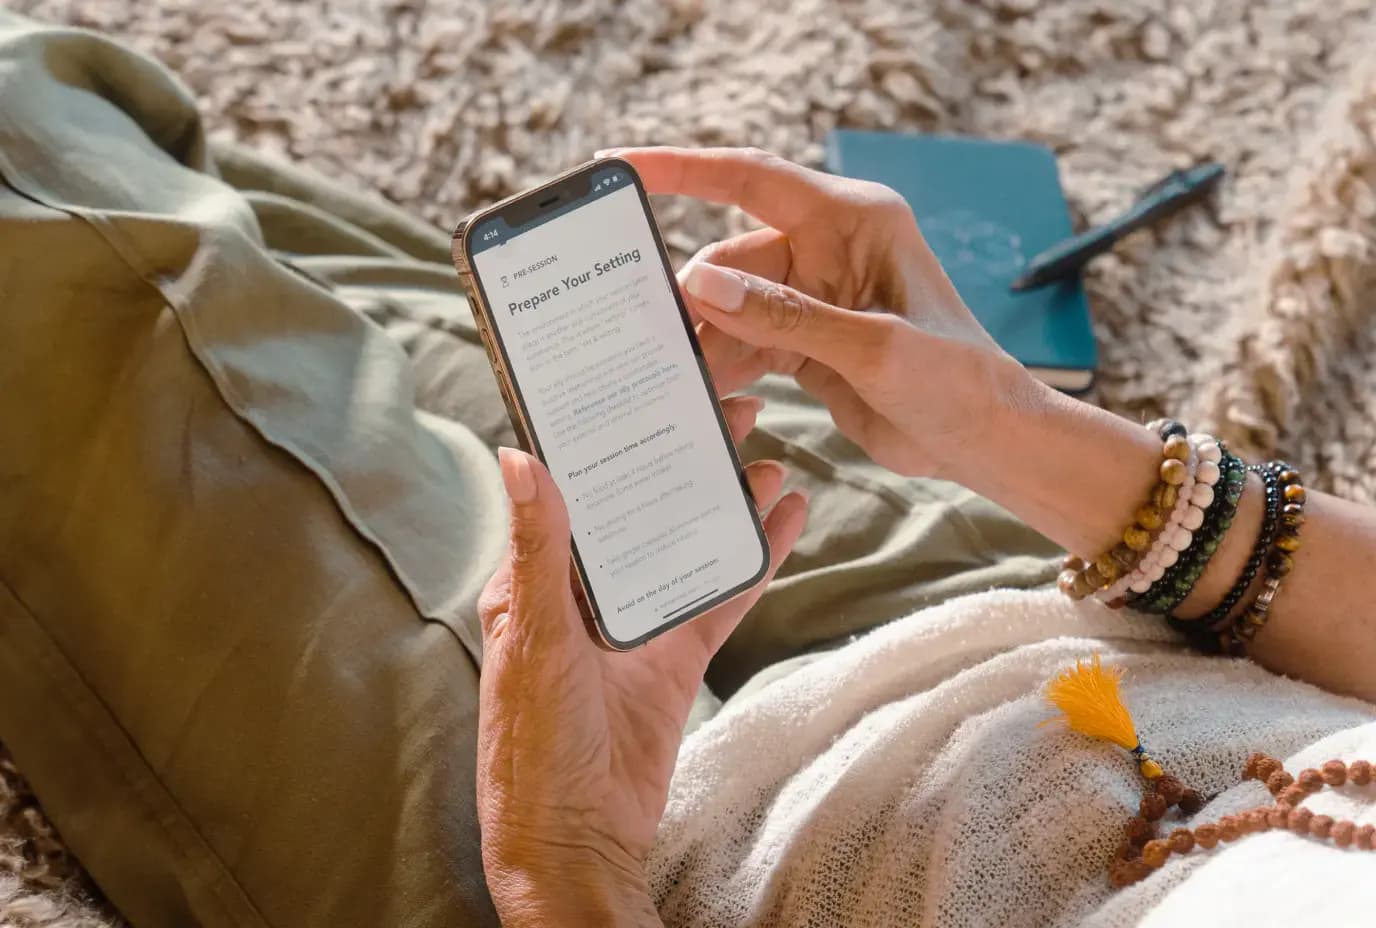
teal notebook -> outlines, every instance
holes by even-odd
[[[1008,287],[1033,256],[1073,235],[1071,218],[1052,151],[1037,144],[930,135],[838,130],[827,137],[826,166],[833,173],[881,182],[901,193],[909,203],[927,241],[967,305],[1000,344],[1044,382],[1070,393],[1084,392],[1092,386],[1097,355],[1085,291],[1078,276],[1031,291],[1013,293]]]

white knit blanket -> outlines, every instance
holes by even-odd
[[[995,592],[961,599],[893,623],[731,705],[684,741],[650,870],[661,914],[670,926],[1248,925],[1367,924],[1376,908],[1376,855],[1278,831],[1249,836],[1231,845],[1175,857],[1145,882],[1114,892],[1107,883],[1106,866],[1141,795],[1138,774],[1124,751],[1039,722],[1055,714],[1042,700],[1042,687],[1056,672],[1096,652],[1126,669],[1123,692],[1144,743],[1166,768],[1214,799],[1193,821],[1196,825],[1270,800],[1261,783],[1238,783],[1246,755],[1259,749],[1284,760],[1291,773],[1335,757],[1376,759],[1376,707],[1266,673],[1249,662],[1204,658],[1185,652],[1153,621],[1089,604],[1073,605],[1055,593]],[[1348,786],[1309,798],[1308,806],[1337,817],[1376,823],[1376,786]]]

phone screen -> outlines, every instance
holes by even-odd
[[[749,588],[762,577],[768,562],[767,543],[747,490],[638,178],[624,162],[603,160],[575,177],[563,199],[536,190],[523,208],[480,216],[467,236],[470,265],[490,311],[492,325],[535,449],[557,482],[569,510],[575,559],[602,635],[614,647],[631,647]],[[553,198],[561,201],[543,212],[539,207]]]

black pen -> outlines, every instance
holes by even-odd
[[[1218,163],[1207,163],[1187,170],[1175,171],[1152,186],[1122,215],[1106,224],[1091,229],[1054,246],[1030,261],[1025,272],[1010,284],[1010,289],[1017,291],[1032,289],[1055,281],[1078,271],[1092,258],[1109,250],[1120,239],[1136,230],[1152,224],[1203,198],[1214,188],[1224,175],[1224,168]]]

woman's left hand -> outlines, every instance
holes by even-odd
[[[792,493],[777,502],[764,520],[772,554],[768,577],[750,592],[627,653],[605,651],[590,639],[571,584],[568,514],[557,487],[543,465],[523,452],[501,449],[501,469],[512,507],[510,548],[505,562],[484,591],[480,604],[485,649],[481,679],[478,760],[478,809],[487,882],[504,924],[658,924],[642,873],[664,806],[683,728],[711,657],[757,599],[800,535],[807,511],[804,497]],[[785,470],[775,462],[757,462],[746,469],[753,494],[763,510],[781,493]],[[749,397],[724,401],[723,410],[737,440],[751,429],[759,404]]]

